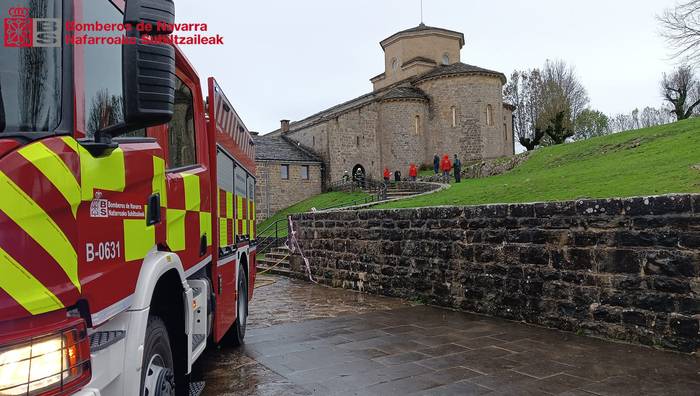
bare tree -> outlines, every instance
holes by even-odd
[[[543,109],[537,121],[537,126],[545,131],[554,144],[564,143],[567,139],[574,136],[575,132],[574,124],[579,115],[586,109],[589,102],[587,92],[576,75],[574,68],[561,61],[552,61],[548,60],[545,64],[542,75],[543,91]]]
[[[641,113],[640,122],[642,128],[646,128],[669,123],[671,121],[669,112],[667,110],[659,109],[651,107],[645,107]]]
[[[686,0],[672,8],[667,10],[658,19],[662,28],[662,34],[675,51],[673,55],[675,57],[685,56],[690,61],[700,61],[700,0]]]
[[[632,128],[632,122],[631,118],[628,114],[624,114],[620,113],[610,118],[609,125],[610,132],[614,133],[633,129]]]
[[[514,71],[510,80],[504,88],[504,94],[506,101],[515,106],[513,117],[513,128],[520,144],[525,147],[528,151],[535,149],[540,143],[545,134],[544,130],[537,127],[537,121],[542,111],[542,86],[541,75],[538,69],[534,69],[529,71]]]
[[[692,115],[694,110],[700,103],[700,85],[695,77],[693,68],[688,65],[681,65],[669,75],[664,73],[661,84],[661,92],[663,97],[672,107],[671,112],[675,115],[677,120],[683,120],[688,118]]]
[[[673,118],[668,110],[663,108],[645,107],[641,112],[637,109],[635,109],[631,112],[626,114],[618,114],[609,118],[609,132],[613,133],[618,132],[650,127],[667,124],[673,121]]]
[[[589,101],[586,89],[579,80],[577,75],[573,66],[568,66],[564,61],[558,60],[547,60],[544,67],[542,80],[546,84],[553,84],[560,91],[555,93],[562,96],[556,99],[564,100],[566,105],[570,108],[571,117],[575,119],[588,105]]]

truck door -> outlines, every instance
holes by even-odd
[[[212,258],[211,252],[212,240],[209,161],[207,148],[209,143],[204,120],[204,111],[199,86],[178,71],[175,94],[174,116],[167,126],[167,172],[166,176],[167,194],[161,198],[161,206],[166,208],[166,244],[171,251],[177,253],[182,262],[186,275],[190,276],[210,262]]]
[[[73,216],[77,234],[76,252],[80,267],[82,295],[89,303],[93,326],[99,325],[116,312],[129,306],[143,260],[149,251],[161,242],[158,231],[160,224],[149,225],[146,220],[146,210],[150,195],[162,194],[163,151],[155,140],[147,138],[145,131],[140,130],[114,140],[120,146],[111,151],[97,154],[88,151],[72,137],[55,138],[47,148],[54,151],[58,157],[43,149],[32,153],[34,157],[42,160],[54,183],[70,187],[75,182],[80,183],[80,204]],[[76,137],[93,138],[96,131],[109,128],[123,120],[123,113],[119,104],[123,90],[121,47],[107,44],[74,46],[75,121]],[[121,23],[124,17],[119,9],[110,1],[83,1],[75,20],[82,22]],[[59,156],[75,173],[73,182],[65,168],[58,160]],[[69,252],[62,244],[57,246],[60,259]],[[104,37],[121,37],[120,32],[104,32]],[[53,194],[44,197],[59,203]],[[74,156],[78,160],[75,164],[67,159]],[[58,225],[70,232],[72,227]],[[76,190],[63,188],[64,193]],[[41,227],[47,231],[54,227]]]

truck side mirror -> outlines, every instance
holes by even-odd
[[[152,26],[149,32],[132,29],[128,36],[135,38],[135,43],[124,44],[122,48],[122,65],[124,97],[124,115],[127,132],[166,123],[172,119],[174,108],[175,86],[175,51],[173,45],[145,40],[140,35],[145,34],[153,35],[151,39],[172,33],[172,26],[176,17],[173,0],[127,0],[124,21],[135,27],[140,24]]]
[[[136,130],[148,127],[167,123],[172,119],[174,111],[175,83],[175,50],[171,45],[145,42],[142,38],[136,37],[136,44],[123,44],[123,66],[124,112],[125,123],[128,131]]]
[[[140,23],[151,26],[151,32],[161,34],[171,34],[175,20],[175,8],[173,0],[127,0],[124,15],[124,23],[129,23],[135,26]]]

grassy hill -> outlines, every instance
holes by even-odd
[[[259,236],[275,236],[274,229],[264,232],[267,227],[277,221],[285,218],[291,214],[307,212],[314,208],[319,210],[337,206],[349,206],[355,204],[360,204],[362,200],[371,196],[361,191],[357,192],[330,192],[317,195],[280,211],[256,226],[259,231]],[[286,236],[287,232],[286,226],[282,225],[282,233],[277,235],[280,237]]]
[[[692,167],[697,164],[700,169],[700,117],[667,125],[615,134],[579,142],[537,149],[523,165],[506,174],[482,179],[465,180],[449,189],[435,194],[384,204],[376,208],[388,208],[495,203],[505,203],[566,200],[588,198],[622,197],[671,193],[700,193],[700,170]]]

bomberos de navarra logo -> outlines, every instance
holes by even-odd
[[[4,45],[7,47],[17,47],[21,48],[33,46],[33,25],[32,18],[29,17],[30,10],[27,8],[10,8],[9,13],[10,16],[4,19]]]

